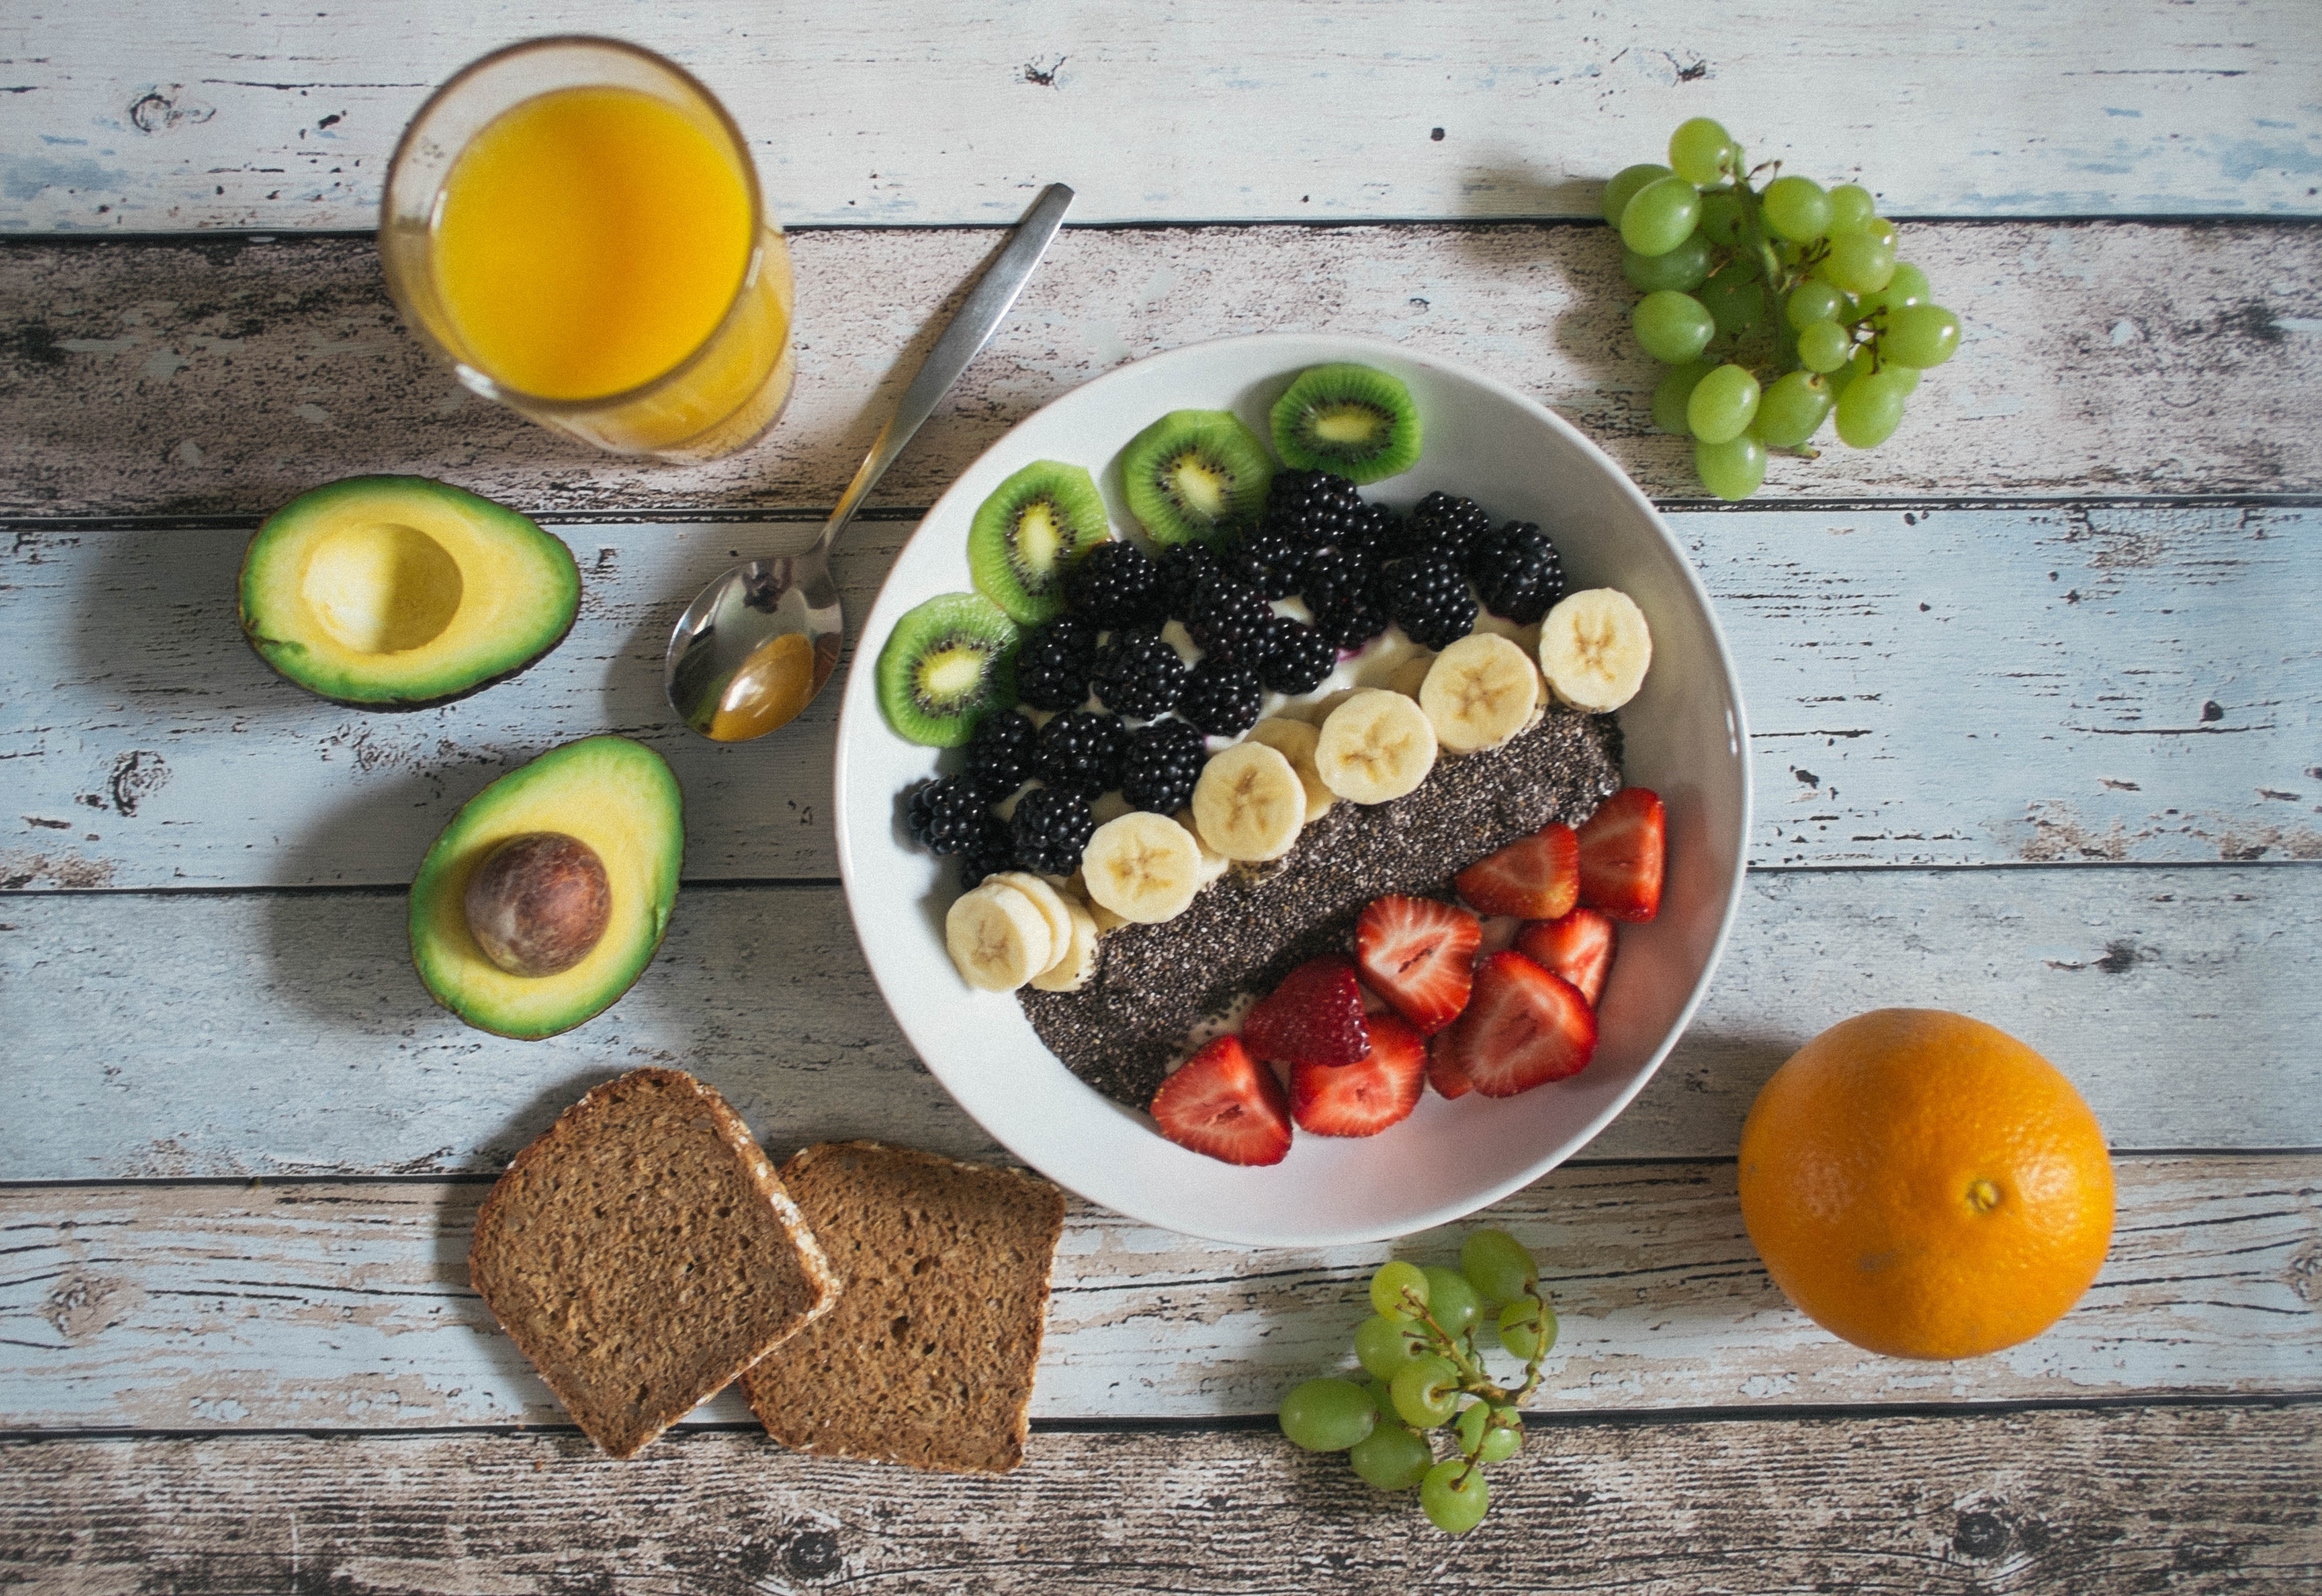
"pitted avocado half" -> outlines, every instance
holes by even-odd
[[[517,1039],[539,1039],[580,1025],[618,1000],[648,964],[664,935],[678,887],[683,848],[682,794],[674,776],[658,753],[625,737],[602,735],[564,744],[498,779],[466,804],[430,848],[411,887],[408,931],[414,964],[434,999],[471,1026]],[[577,962],[549,975],[516,975],[492,962],[471,931],[468,901],[471,879],[503,843],[542,833],[577,839],[598,856],[609,893],[609,911],[601,937]]]
[[[328,699],[379,709],[418,708],[454,699],[519,671],[562,641],[577,614],[580,579],[563,543],[512,510],[451,485],[417,477],[372,476],[343,479],[302,495],[268,518],[248,546],[240,582],[241,623],[252,649],[286,679]]]

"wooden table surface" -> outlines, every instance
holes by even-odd
[[[2311,1589],[2322,1574],[2322,12],[2309,0],[1851,8],[1273,0],[1069,7],[915,0],[665,10],[606,1],[267,13],[206,4],[12,10],[0,32],[0,1586],[42,1592],[1553,1590],[2219,1591]],[[1565,1334],[1486,1528],[1455,1542],[1277,1435],[1279,1391],[1340,1356],[1371,1267],[1451,1247],[1449,1231],[1388,1245],[1267,1252],[1192,1241],[1076,1203],[1063,1244],[1027,1467],[976,1482],[787,1455],[725,1395],[627,1464],[598,1457],[468,1290],[467,1231],[495,1172],[585,1087],[642,1062],[678,1062],[726,1091],[773,1153],[842,1135],[998,1156],[912,1055],[868,979],[836,881],[828,797],[834,694],[785,736],[717,749],[672,728],[658,691],[660,648],[682,602],[768,519],[802,545],[863,453],[933,315],[1047,179],[1078,188],[1074,223],[989,351],[890,475],[838,563],[856,617],[926,505],[1009,425],[1091,377],[1154,351],[1263,328],[1373,333],[1466,361],[1545,401],[1602,442],[1666,509],[1728,628],[1753,725],[1758,822],[1740,922],[1707,1005],[1646,1093],[1585,1154],[1489,1213],[1543,1255]],[[759,449],[684,470],[600,458],[462,394],[390,309],[369,236],[384,157],[428,87],[499,42],[575,30],[634,36],[692,67],[736,111],[794,242],[801,311],[797,402]],[[2097,1286],[2049,1335],[1991,1358],[1929,1366],[1858,1353],[1799,1317],[1766,1279],[1739,1221],[1732,1153],[1755,1090],[1797,1043],[1849,1013],[1898,1003],[1968,1009],[2047,1052],[2083,1088],[2116,1152],[2119,1228]],[[1755,156],[1870,186],[1968,332],[1888,448],[1781,461],[1746,508],[1705,499],[1680,442],[1656,434],[1597,185],[1696,113],[1722,117]],[[405,960],[402,890],[433,833],[492,777],[562,738],[610,728],[666,752],[689,794],[688,876],[667,947],[617,1008],[551,1043],[490,1039],[434,1008]],[[305,487],[372,470],[439,474],[538,515],[575,548],[587,593],[571,640],[519,679],[445,709],[377,717],[323,704],[270,675],[236,635],[233,572],[254,522]]]

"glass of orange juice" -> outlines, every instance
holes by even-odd
[[[672,62],[617,40],[564,36],[517,44],[475,61],[434,92],[407,130],[389,168],[379,241],[389,288],[399,309],[472,391],[608,451],[678,461],[713,459],[752,442],[777,420],[792,387],[792,272],[782,233],[766,209],[742,134],[708,91]]]

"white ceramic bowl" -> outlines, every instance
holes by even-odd
[[[1690,563],[1646,498],[1611,461],[1570,425],[1511,388],[1447,361],[1377,342],[1337,336],[1265,334],[1186,347],[1099,377],[1022,422],[959,476],[902,551],[869,616],[856,619],[857,662],[846,687],[838,735],[835,805],[841,867],[857,932],[881,990],[919,1054],[972,1117],[1019,1157],[1084,1198],[1142,1220],[1201,1236],[1256,1245],[1326,1245],[1386,1238],[1456,1219],[1527,1183],[1578,1151],[1634,1098],[1676,1041],[1704,994],[1738,902],[1751,812],[1743,713],[1723,636]],[[905,610],[937,593],[971,588],[964,546],[974,511],[1007,475],[1038,458],[1079,462],[1099,476],[1120,530],[1136,527],[1120,497],[1117,454],[1141,428],[1173,408],[1232,408],[1265,437],[1268,407],[1299,369],[1331,360],[1359,360],[1395,373],[1409,386],[1422,418],[1425,454],[1413,471],[1365,489],[1367,496],[1403,506],[1437,488],[1474,497],[1496,518],[1536,520],[1555,539],[1572,588],[1616,586],[1639,602],[1653,631],[1654,661],[1641,693],[1620,713],[1627,780],[1661,794],[1669,817],[1667,887],[1658,919],[1622,929],[1594,1061],[1580,1075],[1507,1099],[1424,1098],[1410,1119],[1371,1139],[1299,1135],[1283,1163],[1261,1170],[1230,1167],[1168,1143],[1145,1117],[1088,1089],[1040,1044],[1013,995],[974,992],[959,980],[944,949],[941,921],[955,890],[955,870],[910,844],[896,795],[937,771],[937,753],[896,736],[880,715],[871,662]]]

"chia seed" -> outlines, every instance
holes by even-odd
[[[1342,801],[1309,826],[1284,859],[1257,866],[1238,866],[1202,891],[1184,913],[1166,925],[1122,925],[1103,936],[1098,970],[1085,987],[1066,994],[1019,989],[1021,1005],[1040,1040],[1081,1080],[1115,1101],[1142,1110],[1202,1026],[1221,1025],[1251,995],[1270,990],[1307,958],[1350,947],[1357,920],[1370,900],[1388,893],[1449,899],[1458,871],[1555,819],[1576,826],[1620,786],[1621,733],[1614,718],[1550,707],[1542,723],[1495,751],[1440,760],[1422,787],[1402,798],[1368,807]]]

